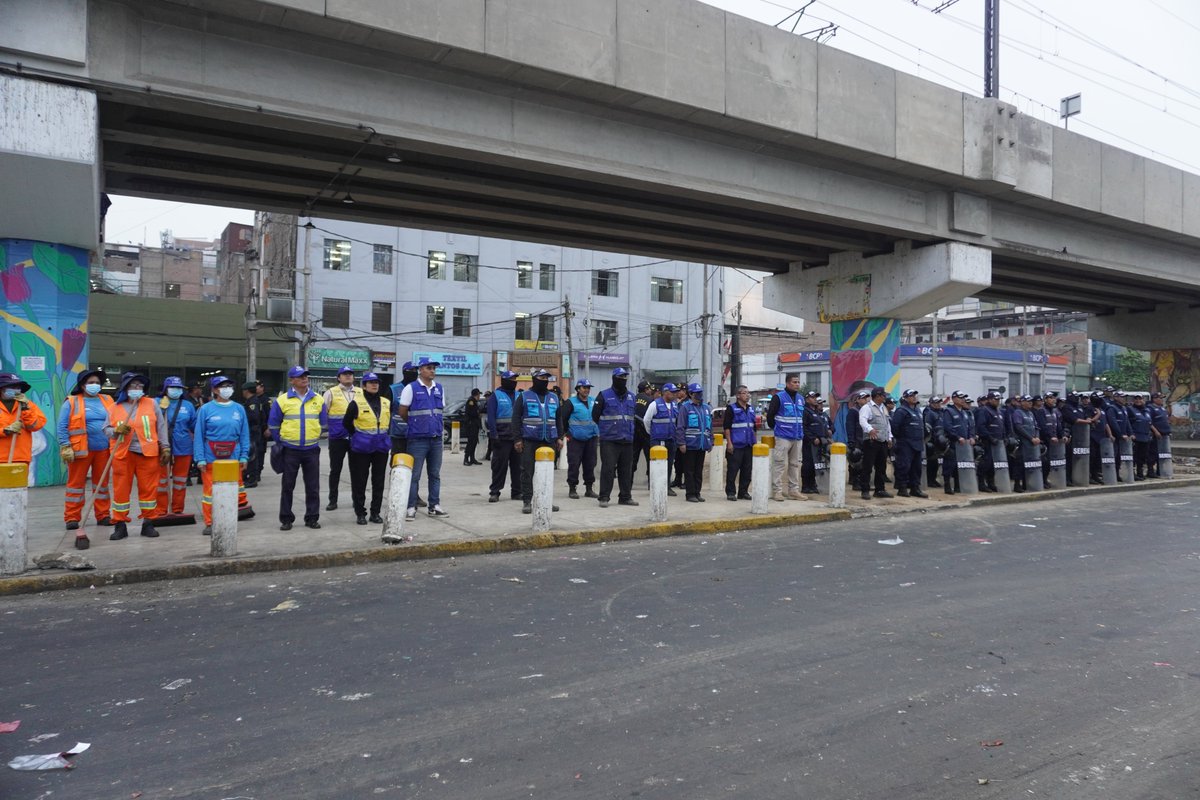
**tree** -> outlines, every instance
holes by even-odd
[[[1099,382],[1108,385],[1127,391],[1149,391],[1151,368],[1150,361],[1147,355],[1141,351],[1131,350],[1126,350],[1116,356],[1116,367],[1100,375]]]

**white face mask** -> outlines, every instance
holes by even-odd
[[[227,400],[230,399],[233,393],[233,387],[220,387],[217,391],[218,397],[223,400]]]
[[[102,388],[100,384],[85,384],[84,391],[90,396],[95,396],[99,394]]]
[[[3,389],[2,395],[4,400],[11,400],[15,399],[18,392],[16,388],[9,387]]]
[[[167,389],[167,396],[171,399],[179,399],[183,393],[183,389],[178,387],[172,387]]]
[[[145,392],[141,389],[128,389],[127,394],[128,398],[135,401],[141,399]]]

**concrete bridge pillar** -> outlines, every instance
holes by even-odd
[[[807,268],[797,265],[787,274],[768,277],[764,284],[764,305],[768,308],[831,324],[830,361],[833,393],[839,412],[847,396],[865,386],[881,386],[894,396],[899,388],[900,321],[916,318],[959,301],[991,285],[991,252],[985,248],[959,243],[946,243],[914,249],[910,241],[899,241],[892,253],[868,257],[852,252],[834,253],[827,265]]]
[[[1190,412],[1200,397],[1200,313],[1186,304],[1160,304],[1154,311],[1138,312],[1120,312],[1111,315],[1091,317],[1088,323],[1088,337],[1151,353],[1150,389],[1164,394],[1163,403],[1177,432],[1187,432],[1191,426]]]
[[[32,387],[29,397],[53,420],[87,358],[87,324],[89,289],[89,263],[99,240],[100,196],[97,104],[95,92],[0,74],[0,175],[4,176],[0,202],[0,346],[0,369],[20,374]],[[35,434],[30,475],[35,486],[64,482],[66,473],[60,462],[53,424]]]

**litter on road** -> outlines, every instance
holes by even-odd
[[[893,546],[902,544],[903,540],[897,535],[892,539],[878,540],[878,544],[883,545]]]
[[[70,769],[75,766],[68,758],[86,751],[90,747],[90,743],[77,743],[72,749],[63,752],[43,755],[28,755],[18,756],[8,762],[8,766],[14,770],[27,771],[36,771],[60,769]]]
[[[20,725],[20,719],[12,722],[0,722],[0,733],[8,733],[16,731]]]

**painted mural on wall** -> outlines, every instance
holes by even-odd
[[[1192,349],[1155,351],[1151,352],[1151,391],[1160,391],[1165,395],[1164,403],[1169,412],[1173,431],[1178,436],[1200,437],[1200,350]]]
[[[0,362],[0,369],[17,373],[33,387],[27,395],[45,412],[48,422],[44,429],[33,434],[33,460],[30,467],[31,484],[41,486],[65,483],[66,471],[59,458],[55,432],[58,413],[79,372],[86,364],[88,344],[87,327],[89,285],[88,254],[84,249],[25,240],[0,239]]]
[[[831,377],[833,396],[830,400],[832,413],[834,417],[836,437],[844,441],[845,400],[853,393],[865,388],[882,387],[894,397],[899,393],[900,321],[888,318],[864,318],[832,322],[830,326],[831,345],[830,352]]]

